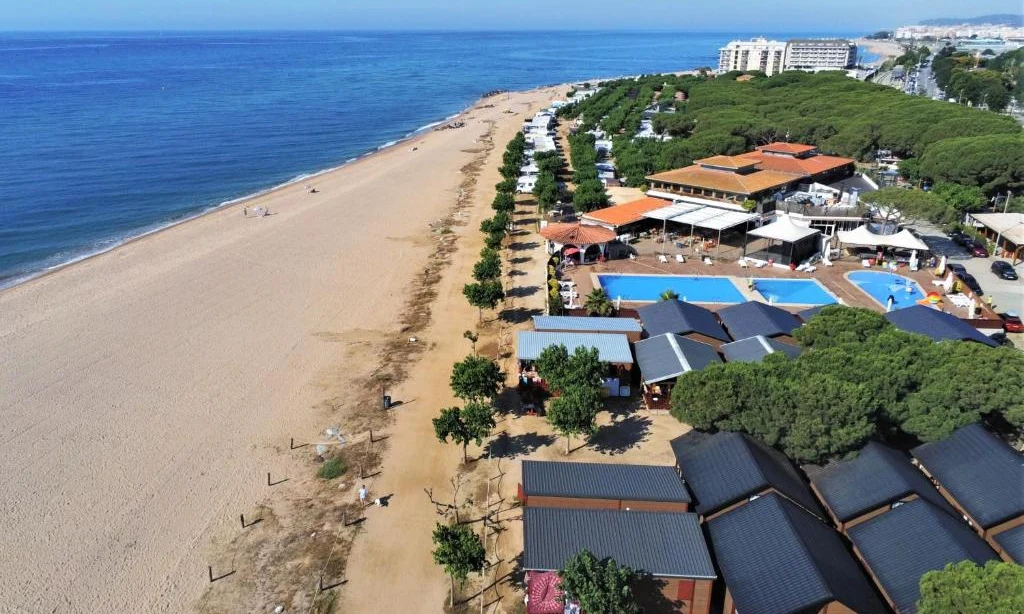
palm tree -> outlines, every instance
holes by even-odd
[[[671,289],[668,289],[661,293],[659,298],[663,301],[674,300],[678,300],[680,295]]]
[[[603,288],[594,288],[587,296],[584,305],[585,310],[587,311],[588,315],[609,316],[613,314],[615,310],[614,305]]]

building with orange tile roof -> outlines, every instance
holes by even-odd
[[[546,252],[553,255],[557,255],[581,262],[590,262],[606,256],[607,250],[607,244],[616,238],[615,232],[604,227],[584,225],[577,223],[550,223],[540,229],[539,233],[546,241]]]
[[[600,226],[616,232],[623,227],[645,220],[644,214],[651,211],[664,207],[669,203],[665,199],[650,197],[646,197],[641,199],[593,211],[582,215],[581,220],[584,225]]]
[[[831,183],[851,176],[855,169],[855,160],[818,154],[816,146],[778,142],[759,147],[755,151],[733,156],[720,155],[694,161],[691,166],[655,174],[648,177],[651,189],[674,195],[711,199],[728,203],[741,203],[748,199],[760,202],[768,201],[777,192],[794,189],[801,183]]]

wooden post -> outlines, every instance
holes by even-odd
[[[369,440],[371,444],[374,443],[373,431],[371,427],[369,430]]]
[[[245,528],[246,526],[244,518],[244,513],[240,514],[240,520],[242,528]]]
[[[209,581],[212,583],[214,580],[212,570],[212,566],[208,566]]]
[[[290,449],[294,449],[294,437],[290,438]]]
[[[269,471],[267,474],[267,483],[268,487],[271,486],[272,486],[271,478],[271,474]]]

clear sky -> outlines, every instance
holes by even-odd
[[[969,17],[993,13],[1020,13],[1022,0],[773,0],[327,0],[0,0],[0,30],[195,29],[430,29],[462,30],[617,29],[640,30],[647,29],[728,32],[866,32],[903,25],[934,17]]]

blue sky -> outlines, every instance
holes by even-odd
[[[646,29],[729,32],[866,31],[912,23],[927,18],[953,16],[966,17],[992,13],[1020,13],[1021,0],[906,0],[899,2],[888,0],[656,0],[155,0],[0,0],[0,30],[190,29],[438,29],[455,30],[560,29]]]

